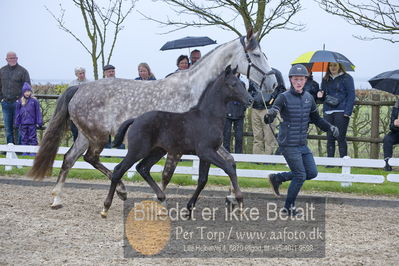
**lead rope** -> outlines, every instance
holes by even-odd
[[[268,110],[264,97],[261,91],[259,90],[257,91],[261,94],[262,100],[266,110],[266,115],[268,111]],[[272,123],[268,124],[271,131],[276,141],[277,141],[277,136],[271,124]],[[274,101],[274,98],[272,98],[269,102],[270,105],[272,105]],[[280,117],[276,116],[278,121],[281,123]]]

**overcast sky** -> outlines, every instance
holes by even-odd
[[[0,20],[0,57],[2,61],[1,66],[6,64],[5,57],[6,53],[11,50],[15,51],[19,58],[19,63],[28,69],[33,80],[74,80],[74,67],[79,66],[86,67],[88,78],[93,79],[91,61],[89,56],[75,39],[58,28],[55,21],[43,6],[48,6],[53,12],[59,13],[58,0],[0,0],[0,6],[1,13]],[[312,0],[302,1],[304,10],[296,16],[295,21],[306,24],[306,31],[298,32],[284,30],[274,31],[263,39],[261,45],[263,50],[267,55],[272,66],[279,68],[285,77],[293,60],[304,52],[322,49],[324,43],[327,50],[337,51],[348,57],[356,66],[356,71],[351,73],[355,79],[357,88],[363,88],[367,86],[364,81],[381,72],[399,68],[399,44],[392,44],[385,41],[361,41],[356,39],[351,35],[369,35],[367,30],[346,23],[343,19],[328,14],[321,10]],[[176,69],[176,58],[181,54],[188,54],[188,49],[164,51],[158,50],[166,41],[188,36],[208,36],[221,44],[237,38],[235,34],[228,32],[216,27],[188,29],[164,35],[159,34],[166,31],[154,22],[145,20],[135,10],[124,24],[125,28],[121,33],[111,63],[116,66],[117,77],[126,78],[137,78],[137,65],[141,62],[148,62],[157,78],[161,78]],[[63,1],[63,5],[67,10],[65,18],[69,27],[85,39],[82,19],[78,10],[68,1]],[[161,4],[148,0],[140,0],[135,9],[158,18],[174,14]],[[199,48],[203,54],[213,49],[214,45]],[[319,78],[320,74],[315,72],[315,78]]]

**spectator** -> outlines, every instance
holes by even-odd
[[[295,209],[295,202],[303,183],[307,180],[315,178],[318,174],[313,155],[307,145],[307,134],[309,122],[312,122],[324,131],[329,131],[333,132],[334,136],[338,137],[338,129],[319,116],[318,110],[313,98],[309,93],[303,90],[308,73],[304,65],[298,64],[291,67],[289,74],[291,86],[289,90],[279,95],[273,105],[268,111],[264,118],[264,122],[268,124],[272,122],[279,112],[283,120],[280,125],[278,137],[278,143],[281,151],[291,171],[274,174],[269,174],[269,181],[275,194],[279,197],[279,186],[284,182],[291,181],[288,191],[283,211],[289,215],[295,216],[297,213]]]
[[[312,71],[307,66],[308,74],[309,72],[309,77],[308,77],[304,87],[304,91],[306,91],[310,93],[313,97],[316,103],[322,103],[321,98],[320,100],[317,96],[317,94],[320,90],[319,83],[314,80],[313,77]]]
[[[115,78],[115,68],[114,66],[109,64],[109,65],[104,66],[103,68],[104,74],[104,78]]]
[[[262,95],[258,86],[254,83],[250,81],[248,90],[254,99],[254,102],[252,106],[251,119],[252,130],[254,135],[253,146],[253,154],[272,154],[276,151],[277,147],[277,143],[275,138],[274,133],[276,129],[276,122],[271,123],[270,125],[266,125],[263,121],[263,118],[267,112],[264,101],[265,100],[268,107],[272,104],[271,99],[267,97],[269,95]],[[285,91],[285,84],[280,71],[274,68],[272,68],[275,73],[278,85]]]
[[[392,157],[393,153],[393,145],[398,144],[399,144],[399,100],[397,100],[392,110],[390,122],[390,132],[386,135],[384,136],[383,143],[383,148],[385,164],[384,170],[387,171],[392,171],[392,167],[390,166],[388,162],[391,157]]]
[[[135,78],[135,80],[156,80],[156,79],[150,68],[150,66],[146,63],[140,63],[138,66],[138,71],[139,77]]]
[[[105,65],[103,68],[104,74],[104,78],[108,79],[109,78],[115,78],[115,68],[114,66],[109,64],[110,65]],[[112,146],[112,140],[110,135],[109,134],[109,138],[108,142],[105,146],[105,148],[111,148]],[[122,144],[117,148],[120,149],[124,149],[126,145]]]
[[[70,82],[69,86],[74,86],[86,83],[89,80],[87,80],[85,75],[86,71],[85,68],[81,67],[76,67],[74,71],[75,71],[75,76],[78,78]]]
[[[189,60],[188,56],[184,55],[180,55],[177,60],[177,64],[176,62],[178,69],[175,71],[185,70],[189,68]]]
[[[198,61],[201,57],[201,53],[200,50],[197,49],[193,50],[190,54],[190,61],[191,61],[190,65],[192,65]]]
[[[2,108],[6,140],[7,143],[11,143],[18,144],[17,139],[19,137],[14,138],[14,134],[18,136],[18,132],[16,131],[14,132],[14,124],[16,108],[16,100],[21,97],[21,89],[26,81],[29,85],[31,83],[28,71],[24,68],[18,64],[18,58],[15,52],[9,51],[6,56],[7,65],[0,69],[0,97]]]
[[[234,101],[232,101],[227,104],[227,110],[225,123],[223,135],[224,135],[223,145],[226,150],[230,152],[231,131],[232,125],[234,130],[234,141],[235,145],[234,152],[237,153],[243,153],[243,133],[244,119],[246,107],[242,103]],[[245,88],[245,83],[241,81],[244,86]],[[239,76],[241,75],[237,74],[239,78]]]
[[[189,67],[189,59],[187,55],[180,55],[177,59],[176,64],[178,68],[173,72],[167,75],[166,77],[168,77],[173,74],[179,71],[188,69]]]
[[[22,88],[22,97],[16,101],[16,113],[15,124],[19,131],[21,138],[21,145],[38,145],[36,130],[37,127],[42,128],[43,124],[42,115],[39,102],[36,98],[32,96],[32,89],[29,83],[25,82]],[[28,155],[27,153],[22,155]]]
[[[75,86],[83,84],[88,82],[88,81],[85,74],[86,72],[85,68],[81,67],[76,67],[74,71],[77,78],[70,83],[69,86]],[[78,130],[75,124],[71,121],[70,124],[70,129],[72,133],[73,138],[74,142],[77,138],[78,136]]]
[[[355,91],[353,78],[348,74],[345,71],[342,65],[330,62],[325,76],[323,78],[321,86],[322,91],[318,93],[320,99],[320,95],[324,101],[323,106],[324,118],[330,123],[338,128],[340,133],[339,138],[335,138],[329,131],[327,134],[327,157],[334,157],[335,153],[335,140],[338,140],[340,158],[341,157],[347,156],[347,143],[346,136],[350,118],[353,110],[355,98]]]

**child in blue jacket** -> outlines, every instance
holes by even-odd
[[[36,98],[32,96],[32,89],[29,83],[25,82],[22,88],[22,97],[17,100],[15,124],[18,129],[19,127],[19,133],[21,137],[21,145],[38,145],[36,129],[37,127],[41,128],[43,124],[42,115],[39,102]]]

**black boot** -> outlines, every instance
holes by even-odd
[[[279,197],[280,195],[279,188],[281,184],[281,183],[278,179],[278,178],[277,174],[269,174],[269,176],[268,174],[269,182],[275,195],[275,196]]]
[[[386,171],[392,171],[392,167],[390,166],[388,162],[390,158],[388,157],[383,160],[385,160],[385,164],[384,169]]]

